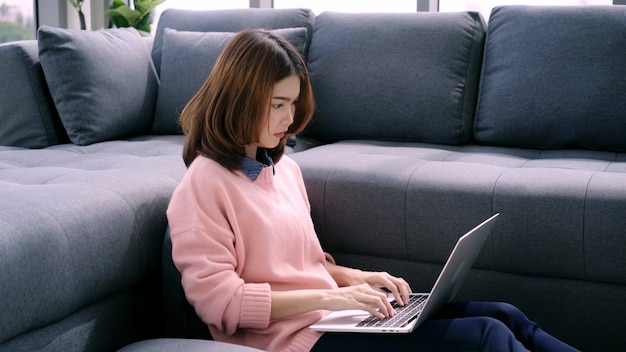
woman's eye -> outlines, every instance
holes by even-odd
[[[276,109],[280,109],[283,105],[284,104],[273,104],[272,107]]]

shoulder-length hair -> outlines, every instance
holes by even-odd
[[[295,74],[300,78],[300,94],[296,102],[294,120],[287,132],[276,147],[268,150],[269,156],[277,163],[284,153],[287,137],[302,132],[311,119],[314,109],[314,102],[308,72],[303,58],[293,46],[283,38],[265,30],[245,30],[238,33],[222,52],[204,84],[182,111],[180,118],[181,127],[186,136],[183,151],[184,162],[188,167],[199,154],[214,160],[232,171],[240,169],[242,160],[246,155],[244,146],[258,140],[261,129],[266,126],[270,107],[272,90],[275,84],[285,78]]]

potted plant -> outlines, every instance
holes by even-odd
[[[166,0],[133,0],[134,8],[130,8],[123,0],[113,0],[109,9],[104,12],[106,16],[110,17],[112,24],[119,28],[122,27],[132,27],[138,30],[142,35],[146,36],[150,35],[151,29],[152,17],[151,15],[154,8]]]
[[[86,29],[86,25],[84,13],[82,11],[82,6],[84,2],[84,0],[68,0],[68,1],[77,11],[79,16],[80,26],[81,29],[84,30]]]

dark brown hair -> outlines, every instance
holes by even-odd
[[[310,120],[314,109],[314,102],[307,69],[304,60],[295,48],[286,40],[265,30],[244,30],[236,35],[222,52],[207,80],[183,110],[180,119],[181,126],[186,135],[183,152],[183,158],[187,167],[199,154],[214,160],[230,170],[237,170],[241,168],[241,161],[246,155],[244,146],[258,139],[261,129],[265,127],[274,85],[283,79],[295,74],[300,78],[300,94],[296,104],[294,120],[286,136],[282,138],[278,146],[267,151],[274,162],[278,162],[284,152],[287,137],[302,132]]]

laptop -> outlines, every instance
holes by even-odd
[[[411,293],[410,298],[410,303],[402,307],[396,304],[391,293],[388,298],[398,314],[390,318],[380,319],[363,310],[345,310],[332,312],[309,327],[313,330],[327,332],[395,333],[410,333],[418,326],[429,318],[442,306],[452,301],[460,289],[466,278],[485,241],[492,230],[499,214],[497,213],[459,238],[430,293]]]

